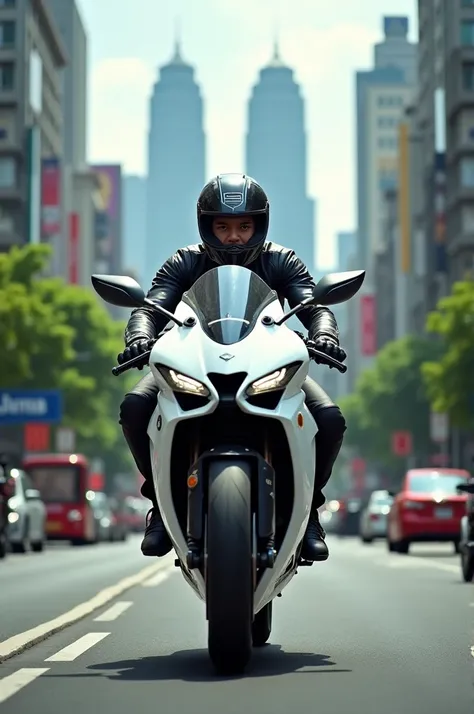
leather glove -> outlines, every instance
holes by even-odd
[[[152,339],[138,338],[126,346],[123,352],[116,357],[119,364],[123,364],[140,355],[145,353],[151,349],[156,340]],[[137,368],[143,370],[143,366]]]
[[[312,340],[307,340],[307,346],[325,353],[329,356],[342,363],[346,360],[347,356],[346,352],[333,340],[330,337],[322,336]]]

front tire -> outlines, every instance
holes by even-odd
[[[241,674],[250,660],[252,652],[252,632],[254,577],[252,513],[251,502],[251,467],[244,461],[231,464],[227,461],[211,462],[209,468],[206,559],[206,596],[208,627],[208,647],[210,659],[218,673],[230,675]]]
[[[261,609],[255,616],[252,627],[252,631],[253,647],[261,647],[265,645],[270,637],[272,626],[272,601],[271,601]]]

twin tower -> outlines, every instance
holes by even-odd
[[[160,69],[160,74],[152,93],[149,120],[148,151],[147,208],[146,284],[150,284],[155,271],[178,247],[199,241],[196,218],[196,199],[208,178],[205,165],[206,141],[203,125],[203,100],[191,66],[184,60],[178,43],[172,60]],[[283,64],[276,46],[270,63],[260,71],[259,79],[253,88],[248,107],[245,171],[263,185],[269,197],[271,209],[269,239],[293,248],[311,270],[314,263],[315,202],[307,196],[307,144],[304,115],[304,101],[291,69]],[[233,172],[241,167],[219,166],[220,173]],[[240,137],[230,136],[229,142],[240,141]],[[225,125],[225,108],[221,122]]]

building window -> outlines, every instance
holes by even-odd
[[[14,85],[14,62],[0,62],[0,90],[8,91],[13,89]]]
[[[462,7],[473,7],[474,5],[474,0],[462,0]]]
[[[388,116],[379,116],[378,119],[378,124],[379,128],[393,128],[397,126],[399,120],[394,117]]]
[[[2,21],[0,24],[0,47],[10,47],[14,46],[15,42],[15,21]]]
[[[15,162],[12,157],[2,157],[0,160],[0,188],[13,188],[16,184],[16,177]]]
[[[14,7],[15,5],[15,0],[0,0],[0,7]]]
[[[474,188],[474,158],[464,158],[461,162],[460,170],[461,172],[461,186],[464,188]]]
[[[464,62],[462,66],[462,85],[464,90],[470,91],[474,91],[474,62]]]
[[[461,44],[465,46],[474,46],[474,21],[463,21],[461,24]]]

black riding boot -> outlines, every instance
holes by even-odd
[[[324,561],[328,559],[329,553],[327,545],[325,541],[326,534],[319,521],[319,514],[313,500],[313,505],[305,534],[301,553],[301,557],[305,560],[313,562],[320,561]]]
[[[146,556],[156,556],[161,557],[167,555],[173,548],[172,543],[167,532],[160,513],[158,506],[154,505],[147,514],[145,534],[141,546],[142,553]]]

